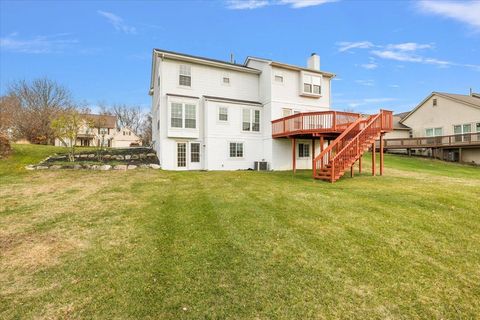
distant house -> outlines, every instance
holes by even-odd
[[[141,146],[141,139],[133,131],[128,128],[117,128],[117,117],[112,115],[82,114],[85,119],[85,123],[77,137],[76,146],[100,146],[116,148],[123,148],[133,146]],[[55,146],[65,146],[61,139],[57,138],[55,140]],[[87,121],[91,123],[92,127],[87,126]],[[69,145],[69,141],[65,141],[66,144]]]
[[[393,131],[385,134],[385,139],[402,138],[410,138],[411,136],[411,129],[407,126],[401,123],[401,120],[410,112],[402,112],[404,113],[394,114],[393,117]]]
[[[396,115],[402,119],[398,121],[398,126],[403,125],[410,131],[399,129],[386,135],[386,148],[390,150],[398,149],[409,150],[414,150],[418,153],[432,156],[446,160],[480,164],[480,94],[474,93],[467,95],[438,92],[432,92],[409,113]],[[405,136],[408,132],[410,138]]]

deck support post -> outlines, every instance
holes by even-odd
[[[351,178],[355,177],[354,176],[354,164],[352,164],[350,172]]]
[[[322,135],[320,138],[320,153],[322,153],[324,149],[324,138]],[[324,165],[323,160],[323,158],[321,161],[321,168],[322,170]]]
[[[376,142],[372,143],[372,176],[375,176],[376,172],[376,148],[375,143]]]
[[[384,134],[382,133],[380,136],[380,176],[384,175],[383,174],[384,166],[384,137],[383,139]]]
[[[463,162],[462,157],[462,148],[459,148],[459,163],[462,163]]]
[[[294,175],[296,172],[296,140],[295,138],[291,138],[292,144],[292,168]]]
[[[316,139],[312,138],[312,175],[315,179],[316,168],[315,159],[316,156],[315,155],[315,140]]]
[[[358,160],[359,168],[359,175],[362,171],[362,156],[360,156]]]

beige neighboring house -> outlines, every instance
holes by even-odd
[[[141,146],[141,139],[133,131],[128,128],[117,128],[117,117],[112,115],[82,114],[85,119],[85,123],[78,134],[76,144],[78,146],[100,146],[116,148],[126,148],[132,146]],[[55,146],[66,146],[60,139],[56,138],[55,141]],[[86,125],[88,120],[93,126],[92,128]],[[69,145],[69,141],[65,141],[68,147]]]
[[[117,148],[124,148],[136,146],[142,146],[142,142],[140,138],[130,129],[126,127],[115,131],[112,141],[112,147]]]
[[[446,160],[480,164],[480,94],[472,93],[467,95],[438,92],[433,92],[406,115],[401,114],[397,115],[403,118],[397,122],[411,130],[392,132],[398,136],[386,136],[385,145],[388,150],[401,149],[415,152],[419,154],[434,156]],[[400,137],[407,134],[411,137]]]
[[[402,138],[410,138],[411,136],[411,129],[405,125],[400,122],[406,115],[410,113],[411,112],[405,112],[401,113],[395,114],[393,116],[393,131],[386,133],[384,137],[385,139]]]

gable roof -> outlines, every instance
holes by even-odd
[[[249,60],[255,60],[264,62],[268,63],[272,66],[280,68],[292,70],[303,71],[311,73],[315,73],[320,74],[326,77],[332,78],[336,76],[334,73],[318,70],[298,66],[280,62],[275,61],[268,59],[250,56],[248,56],[245,61],[243,65],[248,65]]]
[[[257,69],[249,67],[243,64],[239,64],[216,59],[193,55],[176,52],[162,49],[154,48],[152,54],[151,78],[150,87],[150,95],[153,89],[155,64],[156,60],[155,58],[156,54],[160,55],[163,58],[188,62],[206,65],[233,70],[250,73],[256,74],[260,74],[262,72]]]
[[[411,111],[404,117],[399,121],[402,123],[409,117],[424,104],[428,100],[435,95],[441,97],[460,103],[464,105],[480,109],[480,96],[477,94],[467,95],[455,94],[440,92],[433,92],[421,102]]]
[[[82,116],[92,122],[95,128],[108,128],[112,129],[116,127],[117,117],[113,115],[108,115],[88,114],[82,114]]]

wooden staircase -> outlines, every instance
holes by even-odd
[[[314,159],[313,166],[313,174],[314,178],[333,182],[337,181],[344,174],[347,169],[351,167],[386,130],[390,131],[392,115],[391,111],[381,110],[378,114],[370,116],[367,118],[360,118],[353,122],[325,149]]]

